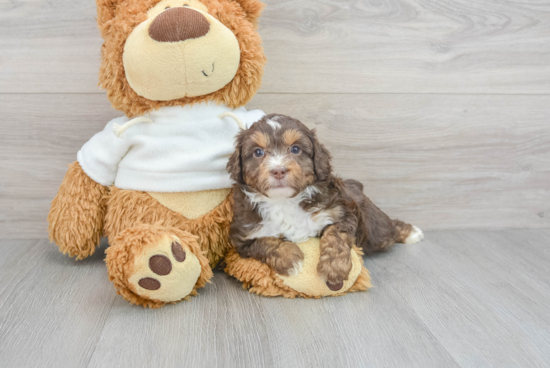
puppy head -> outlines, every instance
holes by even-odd
[[[250,129],[242,131],[237,138],[237,146],[227,165],[227,169],[232,179],[241,186],[245,186],[265,196],[272,198],[289,198],[295,196],[308,186],[317,182],[327,180],[331,173],[330,154],[326,149],[317,139],[315,132],[309,129],[298,120],[280,114],[270,114],[254,124]]]

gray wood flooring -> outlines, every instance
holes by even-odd
[[[55,247],[44,240],[0,240],[0,366],[6,367],[366,367],[550,367],[550,230],[526,230],[452,230],[427,232],[425,241],[417,245],[398,245],[389,252],[364,259],[375,287],[368,292],[318,300],[293,300],[260,297],[245,292],[239,283],[220,271],[216,272],[213,284],[209,285],[194,300],[156,310],[146,310],[129,304],[116,295],[107,278],[102,250],[88,260],[77,262],[59,253]]]

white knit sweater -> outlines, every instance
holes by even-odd
[[[113,185],[122,189],[159,192],[186,192],[226,188],[232,186],[226,167],[228,159],[234,149],[234,139],[240,128],[231,117],[217,118],[223,112],[232,112],[240,118],[247,128],[266,114],[259,110],[248,111],[243,107],[234,110],[226,106],[209,103],[196,104],[198,105],[179,107],[165,107],[146,115],[152,122],[142,122],[130,127],[118,137],[116,133],[116,125],[122,125],[130,120],[126,117],[116,118],[109,122],[103,131],[96,134],[82,147],[77,156],[78,161],[84,171],[91,179],[105,186]]]

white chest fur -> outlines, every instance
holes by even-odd
[[[311,187],[305,190],[297,196],[293,198],[288,198],[274,199],[258,195],[245,192],[258,211],[262,219],[261,223],[257,225],[254,231],[247,237],[250,239],[265,237],[275,237],[282,236],[291,241],[297,243],[307,241],[308,238],[318,236],[323,229],[334,222],[332,214],[327,211],[304,211],[300,205],[300,202],[310,197],[314,192],[315,188]]]

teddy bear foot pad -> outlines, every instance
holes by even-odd
[[[135,293],[145,298],[153,300],[159,300],[165,302],[172,302],[180,300],[190,294],[200,275],[201,269],[198,259],[192,252],[185,251],[177,238],[171,239],[165,237],[158,246],[146,250],[140,257],[136,257],[134,262],[132,275],[128,278],[129,286]]]
[[[118,237],[112,247],[108,249],[106,261],[109,269],[109,277],[114,284],[118,293],[130,302],[148,307],[159,307],[167,303],[177,302],[197,294],[196,289],[203,286],[212,275],[207,259],[202,254],[194,236],[184,231],[163,229],[159,230],[151,226],[147,226],[126,230]]]

